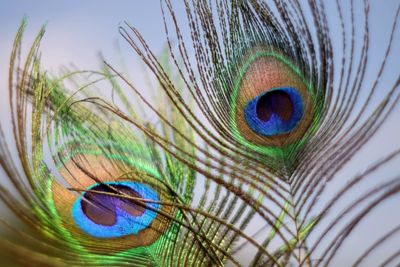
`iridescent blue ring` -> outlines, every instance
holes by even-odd
[[[116,238],[130,235],[134,235],[147,228],[150,226],[157,216],[157,211],[159,211],[162,206],[158,203],[147,202],[144,211],[140,216],[134,216],[122,209],[116,207],[116,222],[114,225],[110,226],[101,225],[97,224],[87,217],[83,211],[81,203],[84,200],[85,192],[75,203],[72,210],[72,214],[76,224],[85,232],[93,237],[102,238]],[[107,182],[101,183],[113,186],[123,186],[128,187],[139,194],[144,199],[149,199],[153,201],[160,201],[158,194],[149,186],[141,183],[126,181],[122,181],[120,182]],[[86,189],[89,190],[99,185],[98,183]]]
[[[248,102],[245,108],[245,112],[244,113],[246,121],[250,128],[255,132],[260,135],[269,137],[287,133],[291,132],[299,123],[303,117],[304,113],[304,105],[302,97],[298,90],[292,87],[280,87],[282,88],[277,88],[264,92]],[[257,113],[257,107],[259,104],[261,99],[269,94],[277,93],[276,92],[284,93],[290,98],[292,111],[290,118],[286,120],[281,117],[277,112],[272,112],[269,118],[265,121],[261,119]],[[280,108],[286,108],[285,106]]]

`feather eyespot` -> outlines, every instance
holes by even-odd
[[[314,93],[310,84],[303,76],[300,70],[285,57],[276,52],[259,49],[245,59],[238,72],[238,77],[235,81],[231,107],[231,127],[236,138],[240,143],[261,152],[269,149],[284,148],[294,143],[299,142],[310,127],[317,120],[314,116],[315,110],[315,104]]]
[[[245,118],[250,128],[257,133],[264,136],[272,136],[287,133],[295,128],[303,117],[304,107],[301,96],[295,88],[287,87],[289,88],[279,88],[262,93],[251,101],[249,101],[245,108]]]
[[[134,160],[135,164],[122,162],[121,158],[111,153],[107,155],[100,155],[95,151],[86,150],[84,155],[80,154],[69,157],[60,169],[60,174],[68,184],[67,187],[56,180],[52,180],[52,201],[56,214],[64,228],[67,238],[72,238],[89,251],[97,253],[113,253],[150,245],[161,239],[171,226],[171,217],[175,216],[176,212],[172,206],[163,205],[164,202],[172,202],[171,196],[163,184],[158,181],[157,171],[144,161]],[[100,241],[103,246],[92,246]]]
[[[160,210],[159,198],[157,193],[150,187],[144,184],[134,182],[125,181],[121,182],[115,182],[99,183],[88,188],[76,202],[73,208],[73,216],[76,223],[83,231],[95,237],[102,238],[113,238],[136,234],[150,226],[157,216],[156,212]],[[149,200],[155,202],[146,202]]]

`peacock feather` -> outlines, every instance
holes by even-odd
[[[375,22],[370,14],[378,4],[367,1],[270,1],[254,0],[232,1],[183,1],[179,3],[166,0],[161,2],[167,44],[160,56],[154,53],[138,29],[128,23],[121,24],[119,31],[126,43],[139,57],[146,71],[138,78],[150,80],[150,92],[136,86],[127,71],[103,58],[101,69],[94,71],[66,69],[62,75],[54,75],[44,69],[41,60],[40,43],[45,31],[44,26],[27,50],[22,41],[27,25],[25,18],[16,35],[9,62],[8,84],[10,127],[0,125],[0,164],[2,171],[0,198],[3,205],[0,221],[0,263],[4,266],[353,266],[397,266],[400,262],[399,240],[400,218],[397,214],[400,186],[399,167],[400,147],[393,140],[393,148],[380,155],[366,147],[376,139],[389,120],[398,117],[400,94],[400,78],[396,60],[399,55],[399,4],[393,4],[396,11],[391,24],[385,26],[388,36],[383,41],[383,52],[375,52],[377,39],[372,30]],[[368,163],[359,171],[351,163],[360,160],[360,154],[368,154]],[[110,89],[111,97],[101,94],[100,87]],[[179,9],[185,10],[185,17],[177,13]]]

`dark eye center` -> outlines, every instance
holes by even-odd
[[[136,198],[143,198],[140,194],[131,188],[123,185],[113,184],[115,185],[103,184],[99,184],[92,188],[84,194],[84,198],[81,203],[81,207],[84,214],[95,223],[100,225],[111,226],[116,224],[117,216],[116,208],[123,210],[131,215],[136,217],[142,215],[145,211],[145,207],[139,204],[132,199],[128,199],[127,197]]]
[[[264,122],[268,121],[273,113],[277,114],[283,121],[288,121],[292,117],[294,110],[294,106],[290,97],[289,94],[284,91],[280,90],[275,90],[266,93],[262,96],[259,99],[256,106],[256,114],[259,119]]]

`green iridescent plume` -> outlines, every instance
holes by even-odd
[[[65,71],[64,75],[51,75],[41,66],[39,46],[44,33],[42,28],[25,56],[21,45],[26,22],[18,30],[10,59],[9,84],[9,99],[11,114],[10,137],[4,124],[0,128],[0,164],[5,178],[0,182],[0,198],[8,215],[0,218],[0,254],[6,266],[337,266],[395,265],[400,262],[398,246],[393,244],[399,239],[400,221],[387,210],[399,199],[400,179],[397,173],[384,171],[399,162],[399,146],[378,156],[370,155],[368,163],[360,170],[353,169],[350,163],[354,163],[385,124],[399,110],[399,71],[388,68],[398,52],[399,6],[391,24],[381,57],[371,64],[371,46],[378,38],[373,35],[370,14],[374,6],[367,1],[345,3],[320,1],[305,3],[282,1],[182,1],[182,6],[167,0],[161,3],[166,35],[166,47],[160,57],[153,52],[138,29],[127,23],[119,28],[122,37],[137,54],[146,69],[137,79],[148,79],[151,92],[135,86],[135,80],[105,59],[99,71]],[[184,7],[186,18],[178,17],[176,10]],[[365,232],[368,225],[374,225],[374,233]]]

